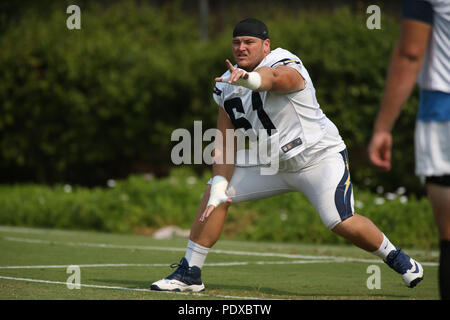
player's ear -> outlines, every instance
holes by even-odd
[[[269,54],[270,52],[270,39],[266,39],[264,40],[263,41],[263,49],[265,54]]]

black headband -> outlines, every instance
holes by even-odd
[[[253,18],[249,18],[239,22],[235,27],[233,33],[233,37],[244,36],[250,36],[259,38],[264,40],[269,38],[269,33],[266,25],[261,21]]]

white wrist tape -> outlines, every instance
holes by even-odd
[[[246,79],[240,78],[231,85],[243,86],[251,90],[258,90],[261,85],[262,80],[260,74],[257,72],[251,72],[247,73],[244,69],[239,69],[241,70],[248,74],[248,78]],[[227,79],[223,79],[222,82],[226,82],[230,79],[228,77]]]
[[[209,200],[207,206],[212,205],[216,207],[222,203],[224,203],[228,198],[229,197],[225,194],[228,185],[228,181],[222,176],[214,176],[211,182],[211,187]]]
[[[249,73],[248,74],[248,78],[246,79],[241,78],[239,79],[235,82],[236,84],[247,88],[251,90],[258,90],[261,85],[261,77],[259,73],[257,72],[251,72]]]

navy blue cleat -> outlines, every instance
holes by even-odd
[[[386,264],[397,272],[402,275],[402,279],[407,287],[412,288],[416,286],[424,277],[424,272],[421,264],[417,262],[404,253],[399,247],[397,250],[393,250],[390,252],[385,260]]]
[[[161,280],[155,282],[151,284],[150,289],[158,291],[176,291],[174,292],[189,291],[198,292],[204,290],[205,287],[201,279],[201,269],[196,266],[189,267],[188,261],[183,257],[179,264],[172,264],[171,268],[179,267],[172,274],[165,278]]]

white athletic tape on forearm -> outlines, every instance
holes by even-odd
[[[214,176],[211,182],[211,188],[209,200],[207,206],[208,206],[212,205],[216,207],[227,200],[228,198],[226,194],[226,190],[228,185],[228,181],[222,176]]]
[[[261,77],[259,73],[257,72],[252,72],[248,73],[248,78],[246,79],[240,78],[235,82],[236,84],[247,88],[251,90],[258,90],[261,85]]]
[[[231,83],[232,85],[241,86],[245,87],[251,90],[256,90],[260,88],[262,80],[260,74],[257,72],[252,72],[248,73],[244,70],[242,69],[238,69],[246,72],[244,73],[249,75],[247,79],[242,78],[242,77],[237,80],[233,83]],[[224,78],[223,77],[222,82],[228,82],[230,78],[228,77],[229,78]]]

